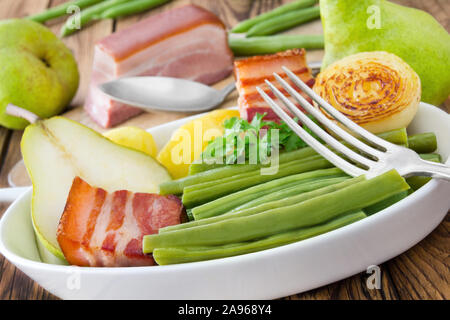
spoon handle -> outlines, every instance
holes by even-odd
[[[235,90],[236,90],[236,86],[234,80],[233,82],[227,85],[227,86],[220,90],[223,98],[224,101],[226,97]]]

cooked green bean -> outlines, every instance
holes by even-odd
[[[420,157],[424,160],[435,162],[437,162],[441,163],[441,156],[439,154],[435,153],[427,153],[423,154],[419,154]]]
[[[282,15],[278,16],[272,18],[258,23],[251,28],[246,34],[247,37],[261,36],[265,36],[275,34],[282,31],[289,29],[312,20],[314,20],[320,17],[320,6],[315,6],[317,7],[312,7],[288,12]]]
[[[283,177],[299,173],[328,168],[332,167],[331,163],[317,155],[305,159],[288,162],[273,168],[276,173],[272,174],[262,175],[260,169],[255,170],[230,177],[194,185],[184,188],[182,199],[184,205],[189,208],[200,205],[223,196],[246,188],[272,180]]]
[[[406,128],[399,128],[401,129],[396,129],[384,132],[377,134],[377,136],[381,138],[394,144],[401,145],[407,147],[408,147],[408,138]]]
[[[201,226],[157,234],[144,236],[143,245],[144,253],[150,253],[156,248],[204,246],[221,245],[258,239],[300,228],[308,227],[323,223],[351,211],[367,207],[402,191],[409,189],[409,185],[405,181],[394,169],[374,178],[353,184],[340,190],[310,199],[297,204],[265,211],[258,214],[226,220]]]
[[[160,190],[160,194],[164,195],[169,194],[181,194],[184,188],[193,185],[206,182],[213,181],[219,179],[233,176],[239,174],[243,173],[247,173],[250,171],[256,170],[262,167],[259,165],[242,164],[244,165],[230,165],[206,171],[198,173],[199,174],[189,176],[176,180],[170,181],[163,183],[159,186]]]
[[[285,193],[300,191],[303,188],[311,188],[310,183],[318,182],[318,179],[334,178],[346,176],[340,169],[333,168],[329,169],[317,170],[288,176],[266,182],[222,197],[193,208],[192,211],[195,220],[199,220],[223,214],[256,199],[262,198],[270,194],[289,189],[294,188],[294,191],[290,190]]]
[[[413,191],[415,191],[419,189],[431,180],[431,177],[419,176],[414,176],[407,178],[406,181],[410,186]]]
[[[101,18],[101,13],[106,10],[114,6],[127,2],[129,0],[107,0],[99,3],[81,11],[79,15],[75,15],[70,17],[63,26],[60,33],[62,37],[68,36],[74,33],[90,22]]]
[[[339,179],[344,179],[342,178],[335,178],[325,179],[318,181],[310,182],[300,185],[298,189],[298,194],[287,197],[283,199],[282,198],[276,199],[250,207],[228,212],[220,215],[204,219],[192,221],[188,223],[174,225],[159,229],[159,233],[189,228],[221,221],[232,218],[247,216],[263,212],[268,210],[299,203],[315,197],[336,191],[350,185],[364,180],[363,176],[362,176],[337,183],[334,183]]]
[[[303,148],[287,152],[281,152],[279,155],[279,164],[307,157],[318,154],[313,148],[307,147]],[[378,136],[392,143],[400,145],[407,145],[408,139],[405,128],[401,128],[378,134]],[[209,164],[199,161],[191,164],[189,168],[189,175],[192,175],[209,170],[214,169],[221,167],[227,167],[231,165],[217,164]],[[230,166],[244,166],[235,164]]]
[[[227,166],[238,166],[241,164],[233,164],[229,165],[214,163],[209,164],[200,159],[201,160],[197,160],[190,164],[189,168],[188,175],[194,175],[199,173],[202,172],[210,170]]]
[[[288,197],[297,196],[305,192],[307,192],[321,188],[331,185],[340,184],[340,188],[346,185],[340,183],[352,179],[344,173],[342,176],[337,176],[325,177],[325,179],[317,180],[319,179],[311,180],[306,184],[298,186],[294,186],[290,187],[274,192],[272,192],[266,195],[245,203],[229,211],[231,212],[235,212],[256,207],[261,205],[267,203],[279,200],[284,199],[289,203]],[[297,198],[295,201],[300,202]],[[323,169],[326,170],[333,170],[331,169]]]
[[[69,14],[67,11],[71,6],[75,6],[81,9],[85,8],[103,1],[105,0],[76,0],[74,1],[69,1],[57,6],[48,9],[40,13],[33,15],[27,17],[27,19],[35,21],[41,23],[43,23],[49,20],[63,16]]]
[[[315,0],[298,0],[293,2],[283,5],[269,12],[261,14],[253,18],[245,20],[241,22],[232,29],[231,32],[236,33],[243,33],[248,31],[251,27],[260,22],[283,14],[289,12],[293,10],[310,7],[314,5],[319,1]]]
[[[363,209],[364,213],[369,216],[374,214],[396,203],[404,198],[408,196],[409,192],[407,191],[402,191],[390,197],[372,205]]]
[[[271,236],[257,241],[240,243],[235,243],[227,245],[211,247],[189,248],[156,248],[153,252],[153,256],[159,265],[163,265],[208,260],[233,256],[259,251],[280,246],[310,238],[342,227],[367,217],[361,210],[356,212],[345,214],[325,223],[311,227],[303,228]]]
[[[296,48],[313,49],[324,49],[324,39],[323,35],[279,35],[245,38],[230,34],[229,37],[229,45],[233,52],[237,56],[244,56],[266,54],[274,53]]]
[[[113,19],[118,17],[122,17],[143,12],[166,3],[171,0],[134,0],[127,3],[120,4],[112,7],[102,12],[101,17],[103,19]]]
[[[192,210],[190,209],[186,209],[186,213],[188,221],[193,221],[194,219],[193,215],[192,214]],[[187,223],[182,223],[185,224]]]
[[[413,191],[417,190],[423,186],[431,180],[431,177],[419,176],[413,176],[406,179],[407,182],[410,186]],[[437,162],[441,163],[441,156],[438,154],[434,153],[431,153],[427,154],[420,154],[420,157],[425,160],[430,161]]]
[[[430,133],[423,133],[410,136],[409,136],[408,140],[408,144],[409,148],[417,152],[418,153],[429,153],[434,152],[437,148],[437,141],[436,136],[434,133],[428,132]]]

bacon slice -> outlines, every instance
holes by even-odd
[[[90,91],[85,106],[86,110],[97,123],[104,127],[110,127],[120,123],[133,116],[139,114],[142,110],[113,101],[97,89],[97,85],[124,76],[163,76],[183,78],[208,84],[214,83],[228,76],[233,71],[233,55],[228,45],[225,27],[219,18],[209,11],[194,5],[188,5],[149,17],[128,28],[113,34],[100,41],[95,48],[93,70],[90,87]]]
[[[73,265],[99,267],[147,266],[156,264],[150,255],[144,255],[142,251],[142,239],[144,235],[157,233],[160,228],[181,223],[183,209],[180,199],[173,195],[165,196],[142,193],[134,193],[124,190],[108,193],[103,189],[93,187],[77,176],[73,182],[64,211],[61,217],[57,233],[58,242],[68,262]]]
[[[272,73],[276,72],[286,80],[299,92],[310,101],[312,100],[302,93],[287,77],[281,68],[284,65],[292,71],[311,87],[315,84],[311,72],[306,63],[305,54],[305,49],[294,49],[271,55],[260,56],[256,56],[241,60],[235,62],[234,70],[239,94],[238,102],[241,118],[251,121],[256,113],[267,113],[264,120],[280,120],[277,116],[255,89],[258,85],[262,89],[280,105],[284,107],[283,103],[277,100],[264,81],[267,79],[273,83],[284,95],[289,96],[281,87],[275,79]],[[291,101],[299,107],[298,103],[291,97]]]

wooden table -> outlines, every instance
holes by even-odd
[[[449,238],[450,220],[448,215],[444,222],[425,239],[408,251],[380,266],[382,274],[382,285],[380,290],[369,290],[366,285],[367,273],[362,273],[338,282],[309,292],[287,297],[287,299],[450,299],[450,284],[449,259],[450,245]],[[79,65],[81,76],[81,85],[69,111],[65,115],[98,130],[102,130],[90,120],[81,108],[86,94],[89,82],[94,43],[98,40],[117,30],[122,29],[151,14],[190,2],[206,7],[221,17],[227,26],[233,26],[238,21],[271,9],[289,1],[285,0],[191,0],[177,0],[146,14],[125,19],[100,21],[63,41],[73,50]],[[56,299],[8,262],[0,254],[0,299]],[[0,187],[8,187],[7,175],[14,164],[21,159],[19,144],[22,135],[21,131],[11,131],[0,127]],[[0,0],[0,19],[21,17],[61,3],[66,0]],[[425,10],[432,14],[449,32],[450,28],[450,0],[396,0],[396,2]],[[183,117],[183,114],[152,114],[148,113],[131,120],[123,125],[135,125],[146,128]],[[321,33],[321,23],[316,21],[289,32]],[[317,60],[322,57],[323,51],[308,52],[308,60]],[[64,19],[47,24],[53,31],[58,32]],[[236,105],[236,93],[226,101],[224,106]],[[219,88],[232,81],[231,77],[216,85]],[[6,209],[9,204],[0,204],[0,217]],[[450,100],[443,107],[450,111]]]

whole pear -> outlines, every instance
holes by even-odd
[[[42,118],[48,118],[61,112],[71,101],[77,90],[79,82],[79,74],[76,62],[70,50],[47,28],[38,23],[29,20],[13,19],[0,21],[0,125],[13,129],[24,129],[29,122],[20,118],[5,114],[5,107],[10,103],[31,111]]]
[[[385,51],[395,54],[400,57],[412,67],[420,77],[422,86],[422,101],[437,105],[443,103],[450,93],[450,35],[432,16],[423,11],[395,4],[385,0],[321,0],[320,4],[325,42],[325,55],[322,68],[324,68],[333,62],[354,53],[369,51]]]

